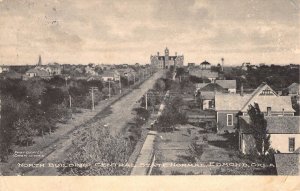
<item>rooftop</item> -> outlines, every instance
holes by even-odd
[[[216,80],[216,83],[223,87],[223,88],[230,89],[236,89],[236,80]]]
[[[268,133],[275,134],[296,134],[300,133],[300,125],[299,127],[300,120],[300,116],[265,116],[265,119],[267,123],[267,127]],[[250,125],[251,121],[249,116],[241,116],[240,119],[241,128],[243,132],[251,133]]]

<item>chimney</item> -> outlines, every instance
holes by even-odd
[[[241,85],[241,90],[240,95],[243,96],[244,94],[243,90],[244,92],[243,86],[243,82]]]
[[[159,52],[157,52],[157,56],[159,56]]]
[[[175,56],[177,56],[177,52],[175,52]]]

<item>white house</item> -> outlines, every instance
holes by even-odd
[[[270,136],[270,146],[277,151],[281,153],[294,153],[298,149],[299,151],[300,145],[300,125],[299,127],[300,117],[298,116],[264,116],[267,124],[267,131]],[[238,124],[239,128],[239,148],[241,152],[245,154],[249,154],[255,147],[255,140],[253,136],[254,131],[251,125],[251,120],[249,116],[240,116],[238,120],[239,120]]]
[[[119,72],[115,70],[116,71],[104,71],[104,72],[101,77],[102,77],[102,80],[105,81],[119,81],[120,79],[120,74]]]

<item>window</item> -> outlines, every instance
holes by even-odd
[[[209,108],[213,108],[213,103],[210,99],[209,104]]]
[[[267,107],[267,116],[271,116],[271,107]]]
[[[289,152],[294,152],[295,150],[295,138],[293,137],[294,138],[289,138]]]
[[[233,114],[227,114],[227,126],[233,126]]]

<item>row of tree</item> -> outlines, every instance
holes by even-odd
[[[13,145],[26,146],[34,144],[34,137],[41,136],[44,138],[45,133],[51,134],[57,128],[56,125],[59,121],[63,123],[71,117],[72,109],[77,108],[91,108],[92,102],[89,90],[92,87],[97,87],[98,91],[94,91],[94,100],[96,104],[107,97],[109,93],[112,95],[119,93],[119,84],[114,82],[106,83],[99,80],[90,80],[92,81],[69,79],[67,80],[61,77],[57,76],[49,80],[45,80],[40,78],[33,78],[25,81],[23,80],[14,80],[6,79],[0,81],[1,109],[0,142],[0,157],[2,161],[7,159],[7,157]],[[122,79],[123,87],[129,86],[127,81],[127,80]]]

